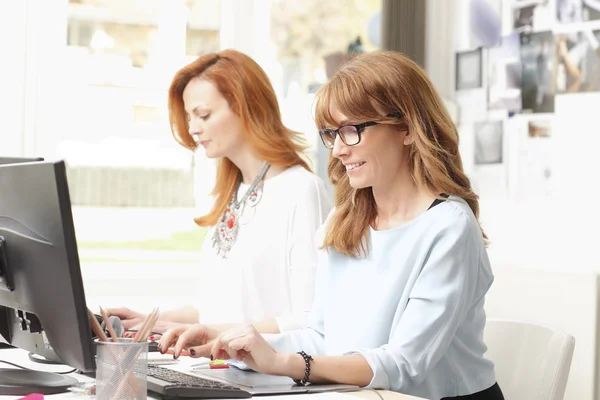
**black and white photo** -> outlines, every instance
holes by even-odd
[[[557,19],[560,24],[578,23],[585,21],[592,21],[600,19],[600,0],[556,0]]]
[[[583,5],[582,0],[556,0],[557,19],[559,23],[565,24],[579,22],[583,21]]]
[[[553,9],[549,0],[518,0],[512,3],[513,27],[516,31],[523,32],[530,32],[550,29],[552,24],[553,18],[552,11]]]
[[[553,32],[528,33],[522,33],[520,37],[521,41],[521,45],[520,49],[522,66],[522,110],[535,113],[549,113],[554,112],[554,105],[555,93],[553,81],[555,73],[555,62],[554,39]]]
[[[583,4],[582,16],[584,21],[600,20],[600,0],[582,0]]]
[[[484,121],[482,122],[476,122],[474,126],[474,142],[475,146],[474,150],[474,165],[491,164],[501,164],[503,161],[503,121]]]
[[[478,89],[482,87],[482,47],[471,51],[460,52],[456,54],[456,90]]]

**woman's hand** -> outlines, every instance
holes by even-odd
[[[177,324],[179,325],[166,331],[162,336],[158,345],[159,351],[163,354],[167,353],[170,347],[174,346],[173,354],[174,358],[178,358],[184,350],[188,351],[191,357],[197,358],[200,357],[210,357],[210,353],[214,339],[222,332],[219,329],[211,326],[198,324],[189,325]]]
[[[147,317],[147,315],[137,312],[125,307],[118,308],[112,308],[106,310],[109,316],[115,316],[119,318],[122,322],[123,326],[125,330],[135,329],[134,327],[141,325]]]
[[[269,374],[282,373],[282,368],[286,362],[284,354],[279,353],[272,348],[253,325],[246,325],[241,327],[228,330],[215,339],[212,345],[211,354],[214,359],[231,359],[242,360],[251,368],[258,372]]]
[[[161,335],[170,329],[181,326],[188,327],[192,324],[186,324],[182,323],[163,320],[159,320],[152,328],[149,334],[149,339],[153,340],[158,338],[157,334]],[[129,338],[135,338],[139,330],[143,324],[142,322],[129,329],[124,333],[124,337]]]

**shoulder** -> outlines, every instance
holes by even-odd
[[[318,229],[316,233],[316,242],[319,248],[323,245],[327,232],[330,228],[330,224],[336,209],[335,207],[331,207],[331,208],[325,217],[323,222]]]
[[[484,246],[483,238],[479,224],[471,209],[464,199],[454,196],[450,196],[445,202],[428,211],[430,214],[428,220],[428,229],[433,235],[434,243],[438,240],[448,240],[458,242],[463,242],[467,241],[473,244],[477,247]]]
[[[300,166],[295,166],[287,169],[278,175],[274,177],[272,183],[265,183],[265,191],[270,190],[280,208],[287,211],[292,219],[305,219],[305,223],[320,225],[323,221],[331,208],[332,202],[323,180],[313,173]]]
[[[324,181],[314,173],[308,170],[301,166],[297,165],[289,168],[281,173],[285,175],[285,181],[293,186],[297,187],[300,189],[306,189],[310,188],[314,186],[324,186]]]
[[[327,198],[328,196],[324,181],[314,173],[300,166],[296,166],[288,168],[288,169],[282,173],[280,188],[290,195],[292,202],[296,203],[311,200]]]

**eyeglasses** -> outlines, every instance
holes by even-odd
[[[344,144],[348,146],[353,146],[359,144],[361,140],[361,134],[366,127],[381,124],[381,122],[375,121],[369,121],[359,124],[346,125],[336,129],[325,129],[319,130],[319,134],[323,143],[326,148],[331,149],[334,147],[336,136],[339,136]],[[402,118],[403,114],[400,112],[396,112],[386,115],[386,118]]]

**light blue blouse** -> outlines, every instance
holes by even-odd
[[[369,230],[370,253],[365,258],[352,258],[330,250],[319,251],[315,298],[306,328],[267,337],[270,343],[279,351],[294,352],[303,350],[312,355],[361,354],[375,373],[368,387],[391,390],[430,399],[472,394],[492,386],[496,381],[492,362],[484,358],[487,348],[483,341],[485,322],[484,297],[494,280],[481,232],[476,219],[464,200],[451,196],[448,200],[427,211],[408,223],[386,231]]]

